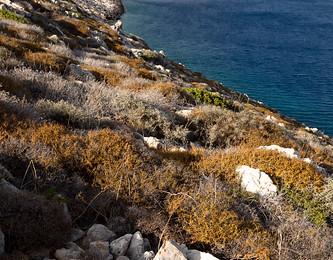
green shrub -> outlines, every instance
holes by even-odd
[[[28,23],[27,21],[24,17],[20,16],[13,12],[9,11],[5,9],[0,9],[0,18],[13,20],[21,23]]]
[[[287,187],[284,187],[283,190],[285,194],[288,198],[294,205],[303,209],[305,214],[312,223],[319,226],[325,224],[327,221],[330,213],[323,203],[322,203],[315,197],[313,192],[309,191],[296,191],[291,189]]]
[[[195,100],[201,103],[218,106],[221,107],[233,110],[236,108],[231,100],[227,100],[219,95],[218,93],[214,93],[206,90],[202,90],[197,88],[186,88],[185,91],[193,96]]]

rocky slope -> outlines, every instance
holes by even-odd
[[[151,50],[143,40],[122,31],[120,17],[124,10],[121,1],[41,0],[20,1],[0,0],[0,251],[1,259],[239,259],[332,259],[333,169],[333,141],[318,130],[309,128],[253,100],[168,59],[163,52]]]

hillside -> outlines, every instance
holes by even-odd
[[[34,0],[20,1],[0,0],[0,251],[0,259],[128,259],[132,260],[169,259],[333,259],[332,231],[333,209],[333,142],[330,137],[282,115],[263,104],[225,87],[221,84],[168,59],[164,53],[152,50],[141,38],[122,31],[120,18],[124,11],[121,1],[69,0]]]

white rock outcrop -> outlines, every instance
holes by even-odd
[[[159,250],[154,258],[154,260],[185,260],[187,259],[186,254],[183,253],[180,247],[177,243],[173,241],[168,240],[164,242],[162,246]]]
[[[269,146],[261,146],[257,149],[269,150],[274,151],[276,151],[283,154],[287,157],[291,159],[298,159],[299,157],[299,153],[292,148],[285,148],[278,145],[271,145]]]
[[[163,144],[158,138],[152,137],[143,137],[143,139],[146,145],[150,148],[156,149],[159,150],[163,149],[164,145]]]
[[[271,196],[275,196],[277,193],[277,187],[266,173],[259,170],[260,169],[255,169],[245,165],[241,166],[239,166],[236,170],[236,172],[239,176],[241,180],[241,186],[247,191],[253,193],[259,194],[260,196],[264,196],[266,197]]]

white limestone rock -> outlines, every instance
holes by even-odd
[[[287,157],[291,159],[298,159],[299,157],[299,153],[292,148],[286,148],[276,145],[271,145],[269,146],[261,146],[257,149],[269,150],[274,151],[276,151],[283,154]]]
[[[185,254],[183,253],[181,248],[180,247],[177,243],[173,241],[168,240],[166,241],[165,241],[154,258],[154,260],[185,260],[187,259]]]
[[[181,110],[175,112],[176,114],[183,117],[187,119],[190,118],[193,112],[193,108],[190,108]]]
[[[155,253],[152,251],[146,251],[141,257],[139,260],[153,260],[155,256]]]
[[[145,251],[144,250],[144,240],[141,233],[138,230],[137,232],[133,234],[129,247],[127,251],[127,256],[132,260],[140,260],[140,259],[143,255]]]
[[[277,193],[277,187],[266,173],[262,172],[258,169],[255,169],[245,165],[244,165],[237,168],[236,171],[239,176],[241,180],[241,185],[245,190],[249,192],[258,194],[261,196],[268,197],[272,197],[276,195]]]
[[[164,146],[162,142],[157,138],[153,137],[143,137],[143,139],[146,145],[150,148],[154,149],[159,150],[163,149],[163,145]]]
[[[129,246],[132,238],[132,234],[127,234],[117,239],[112,241],[110,244],[110,249],[111,253],[115,256],[125,256]]]

